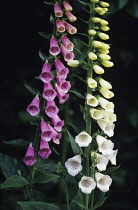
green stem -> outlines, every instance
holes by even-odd
[[[67,209],[70,210],[69,200],[69,196],[67,186],[65,181],[63,177],[62,180],[65,188],[66,198],[67,205]]]

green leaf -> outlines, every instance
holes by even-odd
[[[77,39],[80,44],[81,42],[84,46],[89,47],[88,44],[87,44],[79,39]]]
[[[83,22],[87,24],[89,23],[89,21],[85,21],[85,20],[79,17],[76,18],[79,19]],[[78,34],[78,33],[77,32],[77,34]],[[88,37],[88,36],[87,35],[87,37]]]
[[[6,144],[8,144],[16,146],[26,146],[28,143],[29,142],[23,139],[15,139],[17,140],[6,141],[2,141]]]
[[[80,207],[84,209],[85,209],[85,207],[83,203],[83,198],[81,193],[79,191],[78,193],[72,201],[73,202],[75,203]]]
[[[50,182],[59,178],[60,176],[50,173],[44,173],[46,174],[42,174],[37,177],[34,181],[34,183],[46,183]]]
[[[77,77],[77,78],[85,83],[86,83],[86,80],[83,80],[80,76],[73,74],[72,75],[76,77]]]
[[[79,146],[75,141],[75,140],[72,136],[69,131],[67,131],[71,144],[72,149],[75,155],[76,155],[83,152],[82,151],[82,150]]]
[[[127,8],[127,13],[133,17],[136,18],[138,18],[138,4],[137,0],[131,0],[131,2],[129,2],[129,4]]]
[[[80,106],[80,111],[83,113],[87,113],[87,111],[84,107],[83,108],[81,104]]]
[[[108,197],[104,197],[102,198],[98,201],[97,202],[94,206],[93,209],[94,210],[102,206],[107,198]]]
[[[44,1],[45,4],[50,5],[54,5],[54,2],[50,2]]]
[[[103,171],[104,174],[108,174],[120,168],[121,165],[117,166],[116,166],[108,168],[106,171]]]
[[[88,37],[89,37],[88,34],[82,33],[77,33],[75,34],[82,35]]]
[[[24,83],[25,86],[29,91],[30,92],[34,95],[38,95],[36,94],[40,95],[40,92],[36,89],[35,89],[29,85],[25,80]]]
[[[55,19],[52,15],[52,13],[50,17],[50,21],[53,25],[55,23]]]
[[[41,164],[39,162],[38,169],[38,170],[44,173],[44,171],[49,172],[56,172],[57,168],[57,164],[50,162],[51,163]]]
[[[23,210],[61,210],[55,205],[44,202],[23,202],[17,201],[17,203],[21,206]]]
[[[39,56],[42,60],[44,62],[49,59],[48,58],[40,49],[38,52]]]
[[[39,35],[46,39],[50,39],[51,35],[51,34],[44,32],[38,32]]]
[[[71,123],[69,123],[65,121],[66,124],[70,126],[78,133],[79,133],[78,129],[75,127],[77,126],[75,126]]]
[[[82,99],[86,99],[85,98],[82,94],[78,92],[73,90],[69,90],[69,92],[73,93],[77,96]]]
[[[11,175],[13,176],[8,177],[4,183],[2,183],[1,188],[15,188],[22,187],[30,183],[28,183],[28,182],[24,177],[16,175]]]
[[[29,201],[37,201],[42,202],[45,200],[45,196],[41,191],[35,190],[31,190],[33,189],[29,190],[30,189],[26,190],[27,197]]]
[[[85,5],[89,5],[89,3],[85,3],[84,1],[78,0],[81,4]]]
[[[18,163],[17,159],[16,159],[5,154],[0,153],[0,166],[3,173],[6,178],[12,175],[16,175],[20,174],[18,173],[19,169],[21,173],[23,176],[26,176],[26,172],[23,166]]]

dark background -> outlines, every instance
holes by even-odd
[[[1,106],[0,110],[1,120],[1,144],[0,148],[1,152],[20,159],[21,161],[24,156],[26,148],[11,147],[2,142],[14,139],[25,139],[31,141],[34,137],[36,128],[29,123],[30,118],[26,112],[26,108],[33,97],[24,86],[24,80],[42,90],[41,82],[37,81],[34,77],[40,75],[42,63],[37,51],[41,48],[44,53],[48,54],[49,44],[48,40],[41,37],[37,32],[40,31],[52,32],[52,25],[49,20],[49,16],[53,11],[51,6],[44,4],[42,0],[30,1],[15,0],[11,1],[1,1],[0,14],[1,16],[0,21],[0,65],[1,73],[0,90]],[[137,147],[138,135],[138,90],[137,86],[138,82],[138,0],[122,0],[112,0],[110,10],[112,13],[107,16],[111,29],[109,32],[111,45],[111,56],[115,66],[108,70],[107,77],[112,82],[115,95],[114,101],[115,105],[115,111],[118,117],[115,132],[113,139],[115,143],[115,148],[119,150],[117,165],[121,164],[121,168],[112,174],[113,182],[111,189],[107,194],[109,197],[103,208],[104,209],[128,209],[137,210],[137,198],[138,194],[137,183],[138,169],[137,171],[138,151]],[[73,94],[69,101],[69,105],[72,110],[70,114],[70,120],[75,124],[80,127],[82,126],[80,122],[82,116],[77,112],[79,101]],[[2,190],[1,195],[3,210],[8,210],[7,200],[12,203],[12,196]],[[74,15],[81,16],[82,5],[76,1],[70,1],[74,8]],[[82,89],[83,94],[83,87],[77,79],[73,77],[72,82],[74,89]],[[72,72],[82,76],[86,74],[82,72],[78,69],[71,69]],[[80,50],[84,48],[78,42],[76,36],[73,37]],[[84,32],[81,24],[79,24],[79,32]],[[1,172],[1,183],[5,180]],[[84,18],[87,19],[87,13]]]

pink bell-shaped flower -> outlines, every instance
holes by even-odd
[[[64,93],[67,93],[68,91],[71,87],[71,85],[69,81],[64,80],[59,77],[56,77],[58,85]]]
[[[58,45],[58,42],[54,36],[50,39],[50,47],[49,52],[53,55],[55,56],[59,54],[60,53],[60,49]]]
[[[27,149],[25,157],[23,160],[24,161],[26,165],[31,166],[36,162],[35,154],[34,153],[34,149],[32,145],[32,143],[30,143],[29,147]]]
[[[56,115],[58,115],[56,114],[60,111],[59,110],[56,105],[54,101],[47,101],[45,113],[50,117],[52,118],[53,117]]]
[[[51,150],[50,150],[48,142],[42,139],[41,138],[40,144],[40,148],[38,153],[42,158],[47,159],[51,153]]]
[[[54,129],[59,132],[61,131],[63,126],[64,126],[64,121],[60,119],[58,115],[55,115],[53,119],[52,117],[51,120],[54,126]]]
[[[43,120],[42,120],[40,125],[41,131],[42,135],[41,133],[41,138],[46,141],[50,141],[53,135],[49,125]]]
[[[49,83],[53,78],[53,77],[51,73],[51,68],[47,60],[46,62],[43,66],[42,71],[39,77],[44,83]]]
[[[63,56],[65,61],[73,60],[75,56],[74,55],[74,54],[66,49],[64,45],[61,45],[60,50],[61,48],[61,52]]]
[[[63,23],[60,19],[57,19],[56,22],[56,28],[59,33],[63,33],[65,31],[65,27]]]
[[[77,20],[76,16],[74,16],[71,12],[67,12],[65,13],[67,17],[70,22],[75,22]]]
[[[65,21],[64,22],[65,29],[68,33],[73,34],[77,33],[77,28],[76,28],[70,24]]]
[[[64,93],[60,87],[59,88],[58,84],[55,84],[55,89],[57,93],[57,96],[59,100],[59,103],[62,104],[69,98],[69,94]]]
[[[62,35],[62,38],[61,39],[64,46],[68,51],[73,51],[74,46],[72,42],[70,41],[66,35]]]
[[[40,111],[39,107],[40,103],[40,100],[37,94],[36,97],[35,97],[27,108],[27,112],[32,116],[36,116]]]
[[[52,138],[52,139],[55,144],[59,144],[60,143],[59,140],[61,139],[62,135],[62,133],[58,133],[50,124],[49,126],[51,130],[53,135]]]
[[[62,62],[58,59],[56,59],[55,62],[55,66],[57,73],[58,77],[60,77],[62,79],[66,79],[67,75],[69,72],[68,68],[65,67]]]
[[[44,89],[43,96],[46,100],[51,101],[53,101],[57,94],[55,90],[54,91],[53,87],[51,83],[45,83],[44,85]]]
[[[63,4],[65,11],[69,12],[73,10],[72,6],[66,1],[63,1]]]
[[[54,6],[54,12],[56,17],[62,17],[63,16],[63,12],[61,8],[60,3],[59,5],[57,1],[56,4]]]

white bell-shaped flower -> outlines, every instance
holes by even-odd
[[[103,98],[104,97],[99,97],[98,99],[99,103],[103,109],[104,109],[109,112],[112,112],[113,114],[114,110],[114,106],[113,102],[109,102],[108,100]]]
[[[100,120],[97,120],[97,122],[99,126],[104,132],[106,134],[110,137],[112,137],[114,134],[114,130],[115,124],[111,122],[106,122],[106,121],[102,119],[98,119]]]
[[[102,87],[100,90],[100,92],[105,98],[109,99],[113,97],[114,97],[114,93],[113,92]]]
[[[101,110],[101,111],[103,115],[103,120],[107,122],[107,123],[111,122],[115,122],[117,119],[116,114],[109,112],[105,110]]]
[[[95,177],[97,184],[97,188],[98,188],[103,192],[107,192],[108,191],[110,186],[112,182],[112,180],[110,176],[101,174],[102,173],[97,172],[95,173]]]
[[[116,165],[116,156],[118,152],[118,148],[117,150],[112,150],[110,155],[106,157],[110,158],[109,159],[112,165]]]
[[[87,104],[93,107],[96,107],[98,104],[98,99],[92,95],[91,94],[87,94],[86,98]]]
[[[92,142],[92,138],[87,132],[83,131],[82,132],[78,134],[75,138],[75,142],[78,143],[79,146],[82,147],[86,147]]]
[[[114,144],[111,140],[107,140],[107,139],[100,135],[98,135],[97,134],[96,139],[98,145],[98,149],[100,153],[101,151],[102,155],[108,156],[109,154],[109,156],[113,154],[113,150],[112,150],[114,146]]]
[[[97,167],[99,171],[105,171],[109,160],[109,158],[98,153],[94,152],[91,153],[92,158],[93,156],[96,157],[96,163],[97,161],[96,167]]]
[[[78,174],[82,169],[81,160],[81,156],[79,155],[77,155],[73,157],[68,159],[65,163],[65,166],[68,171],[68,173],[72,176],[74,176]]]
[[[90,114],[92,118],[96,120],[101,119],[104,117],[103,113],[101,112],[102,111],[94,108],[90,108]]]
[[[91,193],[94,188],[95,190],[96,184],[96,183],[93,178],[89,177],[83,176],[80,181],[79,183],[79,187],[84,194],[90,194]]]
[[[107,89],[107,90],[112,89],[112,85],[107,81],[102,78],[101,79],[100,77],[99,82],[102,88]]]

